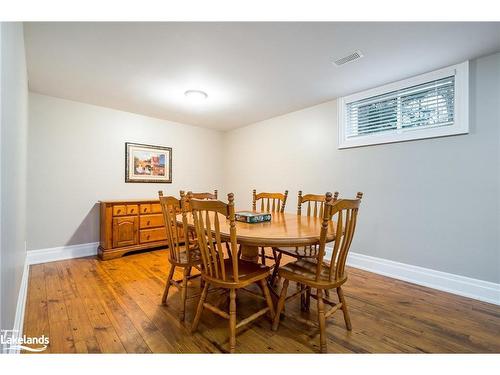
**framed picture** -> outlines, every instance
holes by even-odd
[[[172,148],[159,146],[131,143],[127,142],[125,145],[125,182],[138,183],[172,183]]]

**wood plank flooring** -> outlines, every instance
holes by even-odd
[[[47,335],[51,341],[46,353],[207,353],[228,352],[228,335],[227,322],[207,310],[203,314],[198,332],[191,336],[189,329],[199,293],[199,279],[194,280],[189,290],[185,324],[178,321],[179,296],[176,288],[171,288],[168,306],[162,306],[160,302],[168,269],[167,250],[159,250],[102,262],[93,257],[75,259],[31,266],[24,329],[24,334],[31,336]],[[340,312],[327,320],[328,348],[330,353],[500,353],[500,307],[423,287],[356,269],[350,267],[348,281],[344,288],[354,330],[347,332]],[[283,320],[277,332],[271,331],[271,322],[265,317],[238,331],[237,338],[237,353],[310,353],[319,351],[319,331],[295,320],[292,316]],[[248,293],[238,293],[238,313],[240,319],[259,309],[264,302]],[[300,312],[300,298],[287,303],[287,313],[314,319],[317,310],[313,299],[310,313]],[[226,296],[215,290],[209,296],[209,300],[218,300],[224,305]]]

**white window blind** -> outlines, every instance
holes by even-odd
[[[433,127],[452,125],[454,118],[454,108],[455,78],[452,76],[419,85],[353,102],[347,104],[347,126],[346,137],[348,138],[366,135],[374,133],[393,131],[405,131]]]
[[[338,112],[339,148],[345,148],[453,135],[468,133],[468,62],[459,64],[397,82],[378,87],[344,97],[338,99]]]

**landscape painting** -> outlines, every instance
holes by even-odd
[[[172,149],[168,147],[131,143],[126,142],[125,146],[126,152],[125,158],[126,158],[125,182],[161,183],[172,183]]]

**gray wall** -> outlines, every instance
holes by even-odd
[[[337,149],[336,100],[255,124],[223,134],[213,131],[36,94],[30,95],[30,108],[28,189],[28,249],[35,249],[98,241],[97,200],[155,196],[160,187],[176,195],[180,189],[210,190],[217,187],[235,192],[238,208],[251,207],[251,188],[262,190],[290,190],[289,211],[295,211],[297,189],[316,193],[339,190],[343,196],[353,196],[358,189],[365,192],[358,230],[352,248],[355,252],[493,282],[500,282],[499,228],[500,224],[500,53],[470,61],[470,134],[342,150]],[[127,184],[123,182],[123,145],[125,141],[172,145],[174,149],[174,185]]]
[[[27,117],[28,91],[23,32],[22,23],[1,23],[1,30],[1,169],[1,242],[0,257],[1,291],[0,295],[1,307],[1,329],[12,329],[14,321],[19,290],[26,254],[25,248],[26,228],[26,173]]]
[[[96,242],[99,240],[99,200],[129,199],[133,198],[148,199],[157,197],[157,191],[161,189],[167,194],[178,195],[180,189],[199,191],[210,191],[221,186],[222,174],[220,166],[222,159],[222,132],[157,119],[102,107],[30,93],[29,108],[28,199],[28,250]],[[169,146],[173,148],[173,184],[134,183],[125,183],[125,142],[131,142]]]
[[[288,210],[295,212],[297,191],[320,193],[337,190],[344,196],[351,197],[359,190],[365,192],[352,251],[368,255],[493,282],[500,283],[500,246],[499,242],[500,220],[500,53],[472,61],[470,65],[470,133],[465,135],[338,150],[337,145],[337,103],[333,101],[261,122],[227,133],[225,137],[227,153],[224,186],[228,192],[233,190],[238,207],[250,207],[252,188],[265,191],[290,191]]]

